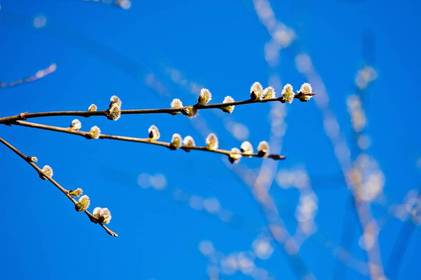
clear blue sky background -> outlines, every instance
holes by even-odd
[[[219,156],[213,154],[173,152],[144,145],[80,139],[67,135],[15,127],[0,127],[0,134],[28,154],[38,155],[41,164],[54,166],[55,178],[67,186],[83,186],[95,205],[108,206],[113,212],[112,226],[121,236],[114,240],[74,211],[68,201],[50,185],[39,179],[32,169],[5,148],[0,148],[1,191],[0,203],[0,279],[206,279],[207,260],[197,251],[200,240],[212,240],[218,250],[226,253],[247,249],[265,225],[259,209],[246,188],[227,168]],[[271,38],[257,18],[251,1],[193,1],[134,1],[131,9],[127,11],[103,5],[74,0],[46,1],[21,0],[0,0],[0,81],[12,81],[53,63],[57,63],[57,71],[43,80],[13,88],[0,90],[2,116],[21,112],[63,109],[83,109],[92,103],[105,107],[111,94],[118,93],[126,108],[167,106],[171,97],[182,97],[185,101],[195,99],[186,90],[172,83],[166,73],[168,66],[180,69],[187,78],[207,86],[219,101],[228,93],[238,99],[246,98],[250,84],[256,80],[267,83],[269,72],[263,56],[263,45]],[[370,90],[367,99],[368,132],[373,140],[369,153],[378,160],[386,178],[385,195],[389,204],[401,202],[409,189],[419,187],[421,174],[415,163],[421,156],[420,107],[420,2],[415,0],[360,1],[332,0],[317,1],[300,0],[296,1],[271,1],[277,16],[296,31],[299,42],[294,48],[309,53],[330,94],[332,108],[337,115],[346,138],[352,139],[345,99],[352,92],[355,72],[364,64],[362,37],[368,32],[373,35],[374,48],[369,60],[377,69],[379,78]],[[335,257],[318,241],[322,235],[335,243],[340,242],[343,219],[350,210],[349,193],[344,184],[329,141],[324,133],[321,115],[313,101],[307,104],[294,104],[288,108],[288,127],[282,152],[289,157],[279,168],[303,166],[309,171],[319,202],[317,218],[318,233],[304,244],[302,255],[318,279],[331,279],[336,265]],[[151,123],[157,124],[167,140],[174,131],[199,137],[188,119],[180,116],[127,116],[116,122],[99,119],[83,119],[85,129],[97,123],[105,132],[143,136]],[[238,222],[231,224],[222,223],[215,217],[192,209],[172,199],[171,192],[174,188],[207,197],[216,196],[223,206],[233,212]],[[232,118],[249,124],[251,141],[256,142],[268,136],[267,105],[237,108]],[[399,279],[420,279],[421,238],[417,229],[411,239],[402,261]],[[391,216],[385,222],[380,238],[383,259],[386,265],[402,223]],[[141,172],[166,174],[169,191],[142,190],[137,184],[137,177]],[[277,251],[270,260],[258,263],[278,279],[294,279],[277,246]],[[306,80],[296,72],[291,51],[284,53],[278,70],[283,80],[298,85]],[[219,119],[210,112],[202,112],[212,130],[219,134],[224,148],[239,144],[229,136]],[[288,224],[296,204],[296,197],[275,188],[276,200]],[[152,71],[165,86],[168,97],[159,94],[144,83],[145,76]],[[45,28],[35,29],[31,21],[40,14],[48,18]],[[359,279],[363,276],[343,267],[345,279]],[[364,254],[355,242],[349,249],[358,258],[364,259]],[[67,125],[70,119],[51,119],[50,124]],[[250,160],[247,164],[257,168],[259,160]],[[237,274],[226,279],[243,279],[243,275]],[[353,227],[357,240],[357,226],[354,220]]]

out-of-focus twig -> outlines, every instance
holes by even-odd
[[[126,10],[130,9],[132,4],[132,1],[130,0],[81,0],[84,2],[101,4],[112,5],[112,6]]]
[[[39,70],[33,75],[29,76],[16,80],[8,82],[4,82],[0,81],[0,89],[3,88],[10,88],[29,83],[36,81],[45,77],[55,72],[57,68],[57,66],[54,62],[53,64],[51,64],[47,67]]]

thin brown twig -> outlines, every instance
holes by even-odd
[[[170,114],[174,115],[180,113],[186,112],[190,107],[197,110],[214,109],[222,109],[231,106],[238,106],[257,103],[278,102],[286,103],[281,96],[276,98],[264,99],[250,99],[239,101],[224,103],[219,103],[203,105],[199,104],[185,106],[178,108],[165,108],[143,109],[129,109],[121,110],[121,115],[131,115],[154,114]],[[19,120],[23,120],[31,118],[62,116],[76,116],[80,117],[103,116],[107,117],[109,112],[108,110],[94,111],[83,111],[73,110],[71,111],[58,111],[40,112],[30,113],[26,112],[18,114],[18,115],[2,117],[0,119],[0,123],[7,124]],[[293,97],[297,99],[303,98],[303,96],[311,96],[315,95],[314,93],[308,94],[298,93]]]
[[[9,124],[16,125],[46,130],[70,134],[84,137],[88,139],[91,139],[90,133],[86,131],[77,131],[62,127],[48,125],[31,122],[23,121],[17,121],[13,122]],[[104,139],[122,141],[141,143],[160,146],[165,147],[169,149],[173,149],[171,143],[169,142],[153,140],[149,138],[142,138],[126,136],[104,134],[100,133],[98,137],[100,139]],[[179,148],[187,152],[191,150],[201,151],[222,154],[227,156],[231,156],[231,151],[223,149],[211,149],[206,146],[182,146]],[[241,152],[241,157],[260,158],[268,158],[276,160],[283,160],[287,157],[282,155],[276,154],[270,154],[262,156],[258,153],[245,153]]]
[[[0,137],[0,142],[3,144],[20,157],[27,163],[37,171],[41,178],[45,178],[47,180],[51,183],[60,191],[76,206],[78,202],[73,198],[69,191],[54,179],[46,174],[34,161],[31,157],[26,155],[17,148],[4,139],[5,138]],[[119,235],[113,231],[104,224],[98,221],[98,220],[92,213],[85,209],[84,213],[89,217],[90,221],[99,225],[110,235],[115,237]]]

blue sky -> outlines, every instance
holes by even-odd
[[[419,189],[421,152],[419,74],[420,56],[420,2],[415,0],[361,1],[271,1],[276,17],[296,32],[296,40],[290,48],[281,51],[279,65],[271,70],[264,58],[264,46],[271,38],[257,16],[252,1],[161,1],[134,1],[128,11],[108,5],[74,0],[48,1],[20,1],[0,0],[0,81],[13,81],[55,63],[58,70],[41,80],[12,88],[0,89],[2,99],[1,116],[35,111],[85,109],[91,102],[106,108],[110,95],[117,94],[122,100],[125,108],[167,107],[172,98],[178,97],[187,103],[196,101],[193,93],[172,80],[169,71],[176,69],[189,81],[208,87],[217,101],[230,94],[237,99],[246,99],[252,82],[259,81],[266,85],[271,74],[278,73],[283,83],[290,82],[297,87],[307,79],[295,69],[294,57],[298,53],[308,53],[329,94],[331,108],[338,120],[342,132],[352,148],[353,136],[345,99],[354,92],[354,74],[368,62],[377,70],[378,78],[365,93],[365,110],[368,122],[366,131],[372,141],[367,153],[377,160],[385,179],[383,195],[373,203],[373,211],[382,224],[380,235],[381,255],[386,268],[403,223],[390,214],[390,207],[403,201],[409,190]],[[254,239],[267,232],[264,217],[247,187],[226,165],[226,159],[214,154],[174,152],[141,144],[91,140],[19,127],[0,127],[0,135],[27,153],[38,156],[40,163],[53,166],[56,179],[68,187],[83,186],[95,205],[110,207],[113,214],[111,225],[121,236],[114,240],[74,211],[68,201],[50,185],[39,179],[32,169],[5,148],[0,148],[0,166],[2,178],[0,245],[0,266],[3,279],[146,279],[207,279],[208,260],[198,251],[200,241],[209,240],[223,254],[249,250]],[[354,257],[364,261],[366,256],[358,245],[359,229],[349,202],[350,197],[330,142],[324,131],[322,115],[314,100],[287,106],[286,131],[281,152],[289,157],[278,165],[278,170],[301,168],[307,170],[318,201],[317,232],[306,240],[300,252],[316,279],[365,279],[368,278],[337,262],[324,241],[340,244],[343,231],[350,230],[353,240],[347,247]],[[181,116],[125,116],[117,122],[92,118],[82,120],[84,129],[98,124],[105,132],[144,137],[150,124],[158,124],[163,138],[168,139],[175,132],[193,135],[200,143],[202,138],[193,121]],[[237,108],[232,116],[222,116],[208,111],[199,113],[211,130],[218,134],[222,147],[238,146],[240,141],[231,136],[224,124],[232,120],[248,125],[248,137],[254,144],[270,136],[268,116],[271,106],[264,104]],[[419,228],[415,228],[401,261],[398,279],[418,279],[421,272],[418,262],[421,246]],[[223,222],[216,216],[192,209],[185,201],[174,198],[174,193],[215,199],[233,215],[230,223]],[[294,230],[294,210],[298,201],[297,191],[280,189],[274,182],[271,192],[288,229]],[[268,260],[256,259],[256,265],[265,269],[276,279],[295,279],[280,247],[272,243],[275,251]],[[139,174],[166,178],[165,190],[158,190],[139,186]],[[66,126],[72,120],[68,118],[40,119],[44,123]],[[250,168],[258,168],[262,162],[257,159],[244,159],[241,163]],[[36,29],[32,23],[36,17],[46,18],[46,26]],[[246,279],[240,272],[232,275],[221,275],[222,279]],[[367,35],[371,43],[368,54],[364,51]]]

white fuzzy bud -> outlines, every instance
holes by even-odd
[[[148,130],[149,139],[153,141],[155,141],[159,139],[160,137],[160,132],[157,126],[153,125],[151,125]]]
[[[97,105],[96,104],[92,104],[88,107],[88,111],[91,112],[96,112],[97,110]]]
[[[177,98],[174,98],[171,102],[170,106],[171,106],[172,109],[179,109],[183,108],[183,104],[181,100]]]
[[[193,138],[194,137],[189,136],[185,136],[187,137],[184,137],[183,142],[183,147],[188,147],[186,148],[193,147],[195,146],[195,142]]]
[[[258,145],[257,149],[258,151],[259,156],[267,156],[269,153],[269,145],[267,141],[261,141]]]
[[[47,177],[52,178],[54,173],[52,167],[48,165],[44,165],[42,169],[41,170],[43,174],[42,175]]]
[[[72,120],[70,127],[70,130],[74,131],[78,131],[80,130],[82,126],[81,122],[77,119],[73,119],[75,120]]]
[[[312,94],[313,94],[311,85],[308,83],[303,83],[301,86],[299,91],[300,95],[300,101],[308,101],[312,98]]]
[[[232,148],[230,151],[229,155],[229,159],[230,163],[236,163],[241,159],[242,155],[241,151],[237,148]]]
[[[258,82],[254,82],[251,87],[250,90],[250,96],[252,100],[257,100],[261,99],[261,98],[263,94],[263,89],[262,85]]]
[[[248,141],[243,141],[240,147],[240,148],[243,154],[244,153],[246,155],[250,155],[254,152],[252,144]]]
[[[232,113],[234,111],[235,107],[235,105],[230,105],[222,107],[221,106],[221,110],[228,113]],[[223,101],[224,104],[229,103],[233,103],[234,101],[234,99],[230,96],[226,96]]]

